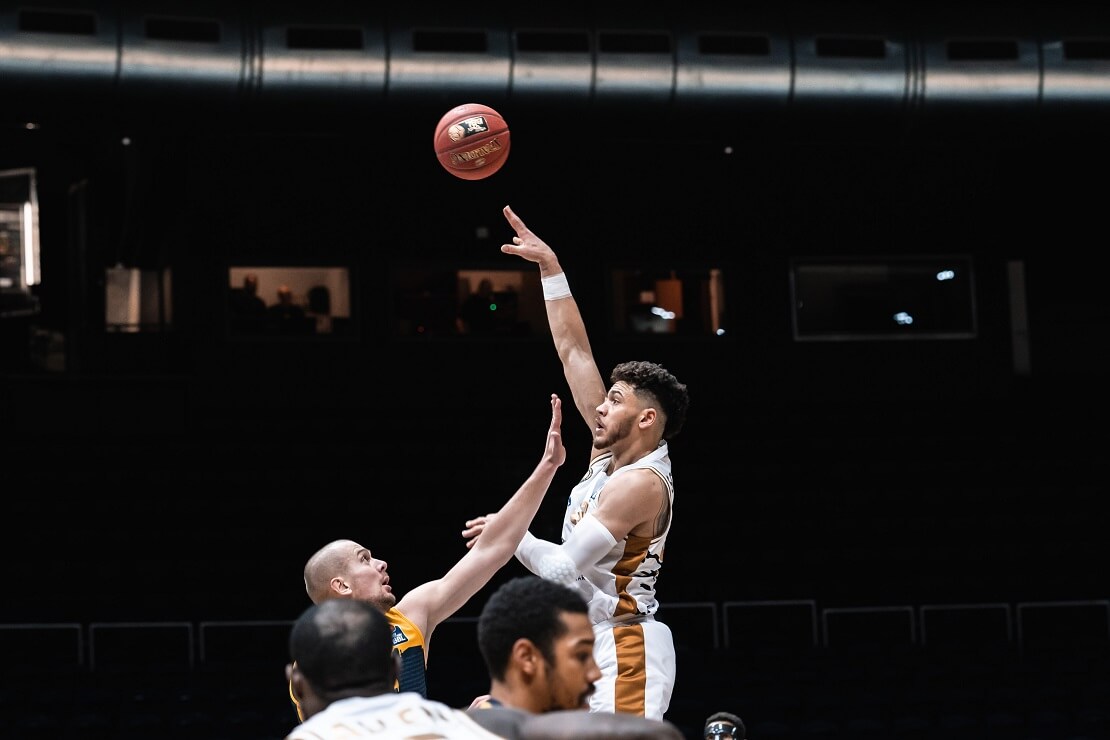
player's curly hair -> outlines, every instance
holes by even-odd
[[[665,420],[663,439],[670,440],[680,432],[684,424],[689,401],[686,385],[679,382],[675,376],[659,364],[647,361],[628,361],[616,365],[610,375],[610,384],[622,381],[632,386],[637,394],[648,393],[664,414]]]

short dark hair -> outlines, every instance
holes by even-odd
[[[326,695],[379,684],[387,685],[391,678],[392,664],[392,628],[382,612],[370,603],[353,599],[332,599],[308,607],[293,624],[289,639],[289,655],[316,692]]]
[[[638,394],[642,392],[648,394],[659,404],[666,420],[662,438],[670,440],[680,432],[684,424],[689,401],[686,385],[679,382],[675,376],[662,366],[656,363],[647,361],[628,361],[616,365],[610,375],[610,384],[622,381],[632,386]]]
[[[576,613],[588,615],[588,606],[582,595],[573,588],[532,575],[517,577],[503,583],[489,598],[484,605],[477,624],[478,646],[491,678],[497,680],[504,679],[514,643],[521,638],[530,640],[549,663],[555,662],[554,641],[566,632],[566,626],[560,618],[563,613]]]

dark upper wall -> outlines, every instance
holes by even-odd
[[[509,202],[559,249],[593,331],[601,365],[644,355],[675,369],[695,394],[690,423],[676,444],[683,512],[668,559],[668,599],[704,600],[706,562],[720,563],[722,539],[738,550],[735,582],[714,585],[714,598],[823,598],[854,603],[1090,597],[1101,587],[1088,563],[1103,545],[1085,498],[1101,458],[1062,408],[1100,417],[1106,367],[1105,306],[1087,240],[1101,229],[1101,196],[1088,177],[1110,163],[1106,143],[1085,134],[1104,118],[1104,60],[1063,58],[1063,39],[1099,39],[1088,11],[1055,9],[1052,18],[913,10],[895,19],[857,10],[716,15],[694,8],[680,19],[583,11],[565,25],[586,39],[589,53],[524,54],[507,29],[544,29],[547,22],[486,13],[463,24],[488,36],[489,52],[428,52],[413,48],[415,29],[456,28],[446,15],[323,18],[263,3],[249,13],[184,3],[163,8],[167,17],[216,19],[221,30],[217,43],[146,38],[142,18],[160,13],[147,3],[93,10],[96,32],[82,42],[56,32],[18,30],[15,10],[0,15],[4,131],[0,165],[38,167],[43,211],[43,314],[33,320],[4,320],[0,398],[12,562],[17,618],[255,618],[294,614],[304,603],[298,575],[308,551],[335,535],[362,537],[389,559],[398,585],[437,575],[459,552],[424,539],[457,532],[464,517],[497,504],[528,473],[542,438],[546,394],[564,386],[547,340],[424,343],[390,336],[384,320],[389,269],[408,260],[462,266],[504,265],[500,206]],[[790,339],[786,263],[792,254],[974,253],[981,281],[981,333],[974,342],[799,344]],[[227,341],[223,300],[229,263],[313,259],[351,264],[359,275],[361,329],[356,341],[337,344]],[[676,259],[726,268],[732,334],[719,341],[639,341],[607,332],[607,268]],[[440,170],[431,152],[433,122],[462,96],[496,101],[513,125],[514,149],[505,168],[487,182],[461,183]],[[173,270],[173,330],[160,335],[106,335],[102,329],[103,269],[118,262]],[[12,350],[25,349],[31,323],[61,331],[74,361],[65,373],[8,372]],[[1026,263],[1033,375],[1014,376],[1006,261]],[[282,28],[360,26],[378,44],[359,51],[284,48]],[[1014,59],[947,60],[948,30],[962,38],[1011,40]],[[664,29],[674,53],[602,51],[606,33]],[[693,52],[708,29],[735,32],[725,46],[763,35],[770,51],[756,57]],[[883,59],[817,55],[817,37],[827,35],[883,44]],[[573,454],[555,490],[569,488],[588,443],[578,423],[567,430]],[[340,83],[315,70],[329,57],[356,74]],[[69,574],[67,589],[42,594],[42,571]],[[554,537],[561,494],[555,493],[543,520]],[[19,128],[22,114],[43,114],[41,129]]]
[[[82,150],[92,193],[85,259],[66,248],[66,178],[47,165],[51,224],[43,233],[51,291],[39,323],[54,322],[58,300],[77,306],[59,325],[86,366],[64,374],[4,373],[0,400],[8,473],[11,562],[38,561],[73,574],[66,590],[14,605],[25,618],[261,618],[294,613],[304,602],[298,574],[311,548],[336,535],[364,537],[389,560],[398,585],[437,575],[458,552],[449,545],[465,517],[496,505],[523,478],[538,451],[547,392],[566,392],[548,340],[423,342],[388,335],[382,289],[392,264],[412,260],[462,265],[501,263],[499,207],[509,201],[559,250],[586,313],[602,366],[635,355],[661,360],[688,382],[694,395],[690,423],[676,443],[683,511],[669,556],[668,598],[705,600],[704,563],[720,561],[721,536],[734,542],[737,579],[714,588],[715,598],[820,598],[842,603],[1092,597],[1099,585],[1087,563],[1095,543],[1081,485],[1094,477],[1099,456],[1061,409],[1098,415],[1106,401],[1094,394],[1106,372],[1097,271],[1073,269],[1080,237],[1099,217],[1082,185],[1055,178],[1048,154],[989,147],[929,148],[759,140],[739,162],[640,160],[624,138],[575,147],[584,160],[562,169],[531,152],[525,126],[514,159],[487,184],[461,183],[436,169],[427,132],[413,133],[411,147],[377,159],[354,137],[163,136],[164,153],[143,150],[134,200],[106,138]],[[785,263],[792,253],[972,251],[981,277],[981,333],[975,341],[801,344],[791,342]],[[357,266],[363,329],[355,341],[338,344],[228,341],[220,282],[244,254],[249,260],[327,257]],[[608,329],[604,271],[612,265],[673,258],[724,264],[734,333],[718,341],[647,341],[615,338]],[[99,273],[118,256],[172,266],[177,312],[166,335],[106,335],[98,324]],[[1014,376],[1004,263],[1010,257],[1028,262],[1033,377]],[[550,535],[588,443],[578,422],[567,426],[572,457],[543,515]],[[20,567],[12,588],[30,593],[40,570]],[[68,295],[56,283],[83,268],[87,282]],[[319,215],[327,238],[312,238],[302,214]],[[247,587],[218,574],[251,572]],[[491,227],[490,239],[473,238],[478,222]]]

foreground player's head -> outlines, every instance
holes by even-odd
[[[577,591],[556,582],[529,575],[511,579],[500,586],[486,602],[479,617],[477,628],[479,648],[491,679],[491,695],[506,705],[537,713],[563,709],[586,709],[596,681],[602,676],[593,655],[595,640],[586,602]]]
[[[290,662],[286,667],[286,675],[304,718],[314,715],[336,700],[354,696],[374,696],[392,691],[398,672],[397,661],[393,654],[392,629],[383,613],[370,603],[353,599],[331,599],[307,608],[294,623],[289,639]]]
[[[710,715],[706,720],[704,727],[704,740],[746,740],[746,728],[741,719],[735,714],[721,711]]]

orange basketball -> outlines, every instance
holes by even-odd
[[[510,131],[505,119],[491,107],[476,103],[467,103],[452,108],[440,120],[435,129],[434,143],[437,159],[444,168],[454,176],[467,180],[477,180],[487,178],[495,173],[504,165],[510,150]]]

